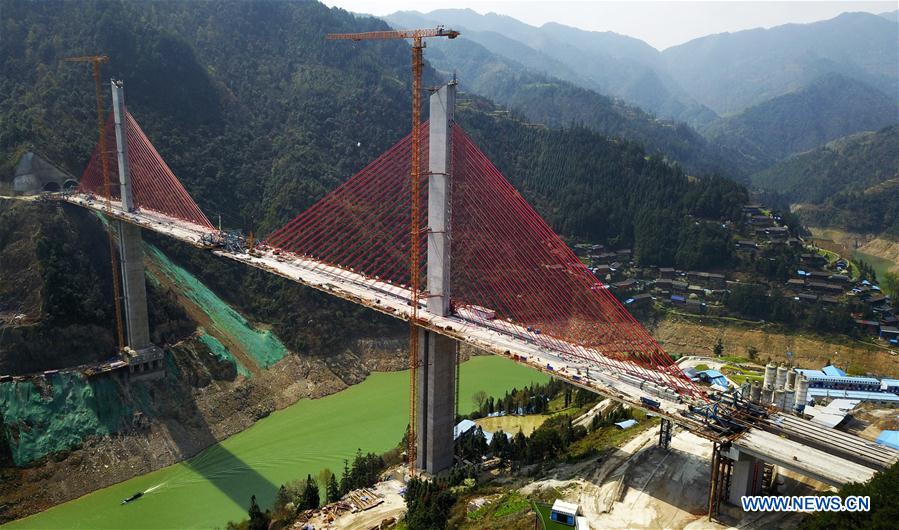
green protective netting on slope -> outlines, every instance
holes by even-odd
[[[94,435],[108,435],[118,431],[131,420],[134,408],[126,403],[117,382],[111,377],[88,379],[79,373],[58,373],[50,377],[47,388],[42,392],[34,382],[0,382],[0,414],[2,414],[4,434],[9,444],[15,465],[24,465],[54,452],[66,450],[81,444],[86,437]]]
[[[208,331],[213,335],[225,334],[230,339],[240,344],[260,367],[267,368],[276,363],[290,353],[274,333],[268,330],[260,330],[251,325],[247,320],[209,289],[199,280],[187,271],[175,264],[153,245],[147,245],[148,253],[150,257],[167,277],[180,288],[182,293],[199,306],[210,318],[215,329]]]
[[[237,373],[246,377],[251,377],[251,373],[239,360],[235,358],[219,340],[205,332],[204,328],[199,328],[199,339],[210,351],[213,354],[222,361],[227,362],[235,366]]]

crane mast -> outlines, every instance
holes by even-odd
[[[64,58],[65,62],[87,62],[91,64],[93,77],[95,84],[95,92],[97,119],[97,125],[99,136],[99,154],[101,163],[104,186],[106,197],[106,211],[111,212],[111,182],[109,174],[108,153],[106,142],[106,123],[104,119],[104,109],[101,88],[100,65],[109,61],[109,57],[105,55],[95,55],[93,56],[81,56]],[[118,351],[122,352],[125,347],[124,327],[121,304],[121,290],[119,274],[119,268],[115,238],[110,227],[107,231],[108,236],[114,295],[114,309],[116,321],[116,328]]]
[[[460,32],[437,27],[438,28],[354,33],[328,34],[326,40],[349,40],[353,41],[407,39],[412,39],[412,110],[410,183],[411,203],[410,254],[409,264],[411,296],[411,313],[409,333],[410,401],[409,437],[407,441],[407,460],[410,474],[414,475],[416,458],[416,417],[415,410],[417,398],[417,373],[419,342],[418,314],[421,296],[421,278],[420,237],[422,233],[421,220],[421,121],[420,117],[421,101],[421,76],[423,61],[424,38],[439,37],[456,38]]]

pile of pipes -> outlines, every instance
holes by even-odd
[[[750,401],[766,406],[773,406],[784,412],[794,412],[801,415],[807,403],[809,383],[806,377],[794,369],[776,365],[772,362],[766,365],[764,378],[762,383],[754,382],[748,389]]]

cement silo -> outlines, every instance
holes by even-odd
[[[783,410],[784,408],[785,391],[782,389],[776,389],[773,393],[773,397],[772,402],[778,409]]]
[[[761,399],[760,404],[767,407],[767,406],[772,404],[773,394],[773,387],[769,385],[765,385],[761,391]]]
[[[789,389],[784,391],[784,405],[782,410],[785,412],[790,412],[794,410],[795,404],[795,390]]]
[[[763,383],[763,387],[769,387],[773,388],[775,383],[775,377],[777,366],[772,362],[770,362],[766,365]]]
[[[776,368],[776,372],[775,389],[783,389],[786,383],[788,370],[786,366],[781,365]]]
[[[790,390],[794,390],[796,387],[796,380],[797,372],[791,368],[787,374],[787,380],[786,384],[785,389]]]
[[[752,384],[750,391],[750,400],[755,403],[759,403],[761,396],[761,383],[757,381]]]
[[[795,394],[795,403],[794,408],[797,413],[802,413],[808,401],[808,393],[809,383],[807,378],[803,375],[799,375],[797,379],[797,386]]]

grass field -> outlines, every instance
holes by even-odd
[[[541,425],[551,415],[543,415],[533,414],[522,416],[505,416],[486,418],[482,418],[474,421],[484,430],[490,432],[495,432],[501,430],[506,433],[514,435],[520,431],[527,435],[529,435]]]

